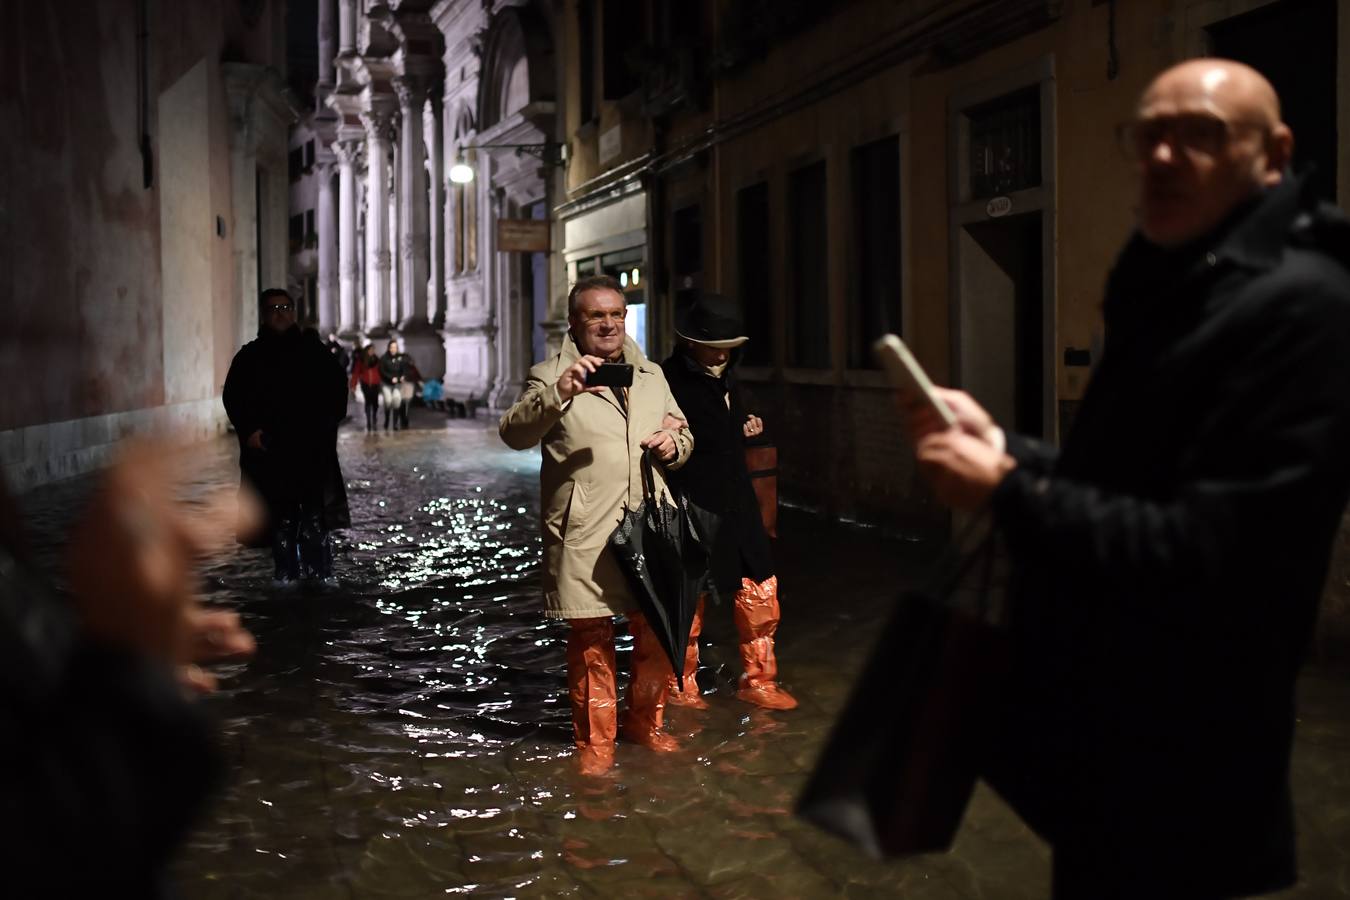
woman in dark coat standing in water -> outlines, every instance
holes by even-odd
[[[739,699],[769,709],[792,709],[798,702],[778,685],[774,638],[780,616],[777,579],[768,538],[745,461],[746,441],[762,436],[763,422],[743,409],[733,371],[745,341],[738,305],[728,298],[705,291],[687,308],[676,312],[677,349],[662,367],[674,398],[687,417],[698,446],[684,467],[669,476],[694,504],[718,517],[719,524],[714,541],[710,577],[717,596],[733,598],[733,613],[744,671],[737,694]],[[698,646],[705,603],[700,599],[685,657],[683,693],[673,677],[667,702],[673,705],[706,708],[694,678],[698,662]]]
[[[239,438],[241,476],[265,499],[267,525],[255,546],[272,545],[276,580],[289,583],[303,576],[326,579],[332,575],[332,530],[350,525],[345,488],[336,450],[337,429],[347,407],[347,379],[339,363],[313,330],[302,331],[296,323],[293,301],[283,289],[269,289],[261,295],[259,336],[241,348],[232,362],[223,390],[223,404]]]

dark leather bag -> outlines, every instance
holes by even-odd
[[[1001,627],[1002,608],[993,586],[995,551],[993,532],[989,529],[972,551],[951,553],[930,589],[904,591],[865,666],[797,805],[797,815],[847,840],[875,858],[898,857],[950,849],[978,777],[985,730],[991,725],[1010,657],[1009,638]]]
[[[766,531],[771,538],[777,538],[778,496],[778,453],[775,445],[766,443],[747,446],[745,451],[747,468],[758,503],[760,514]]]

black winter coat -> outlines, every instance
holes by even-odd
[[[345,488],[336,449],[337,428],[347,409],[347,379],[339,364],[315,333],[294,327],[280,335],[265,329],[234,356],[226,381],[222,399],[240,444],[241,477],[263,496],[270,520],[268,528],[250,542],[257,547],[270,543],[271,526],[297,504],[322,505],[326,530],[350,525]],[[261,451],[246,446],[249,436],[257,429],[263,430],[266,449]]]
[[[675,400],[687,417],[697,444],[685,466],[667,474],[673,484],[701,509],[714,514],[719,520],[711,562],[712,581],[720,596],[729,598],[740,588],[742,576],[761,583],[775,574],[770,544],[746,466],[743,426],[747,416],[734,378],[735,355],[720,379],[710,376],[678,350],[661,365]],[[729,390],[731,398],[730,409],[724,399]]]
[[[408,379],[411,374],[410,370],[412,365],[411,357],[404,353],[392,354],[387,352],[380,358],[379,367],[383,384],[395,384]]]
[[[1350,491],[1350,225],[1330,208],[1314,209],[1290,180],[1240,210],[1215,236],[1183,252],[1164,254],[1136,238],[1126,247],[1107,284],[1105,348],[1061,453],[1021,441],[1011,445],[1019,464],[994,493],[994,511],[1014,561],[1013,618],[1018,663],[989,779],[1086,879],[1079,893],[1093,897],[1245,896],[1292,884],[1295,878],[1293,817],[1288,770],[1293,733],[1295,677],[1310,641],[1332,544]]]

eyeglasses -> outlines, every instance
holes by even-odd
[[[1170,148],[1183,151],[1193,157],[1198,155],[1210,157],[1217,155],[1240,133],[1251,130],[1270,131],[1266,123],[1236,121],[1230,122],[1214,116],[1198,114],[1149,118],[1117,125],[1116,135],[1121,150],[1130,160],[1143,160],[1149,158],[1160,143],[1167,142]]]
[[[283,304],[268,304],[266,308],[269,313],[287,312],[291,311],[295,306],[291,303],[287,303]]]
[[[586,325],[598,325],[607,321],[614,321],[620,323],[625,321],[626,313],[626,309],[622,309],[615,311],[603,311],[595,310],[584,313],[583,318]]]

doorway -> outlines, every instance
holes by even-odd
[[[992,415],[996,421],[1027,435],[1046,434],[1044,399],[1045,375],[1045,332],[1043,215],[1037,211],[967,224],[958,228],[957,264],[959,299],[959,348],[960,382]]]
[[[1237,60],[1255,68],[1270,80],[1281,100],[1283,118],[1295,135],[1294,171],[1301,173],[1311,165],[1313,189],[1321,199],[1335,199],[1337,175],[1337,0],[1280,0],[1242,15],[1213,24],[1206,29],[1211,54]]]

